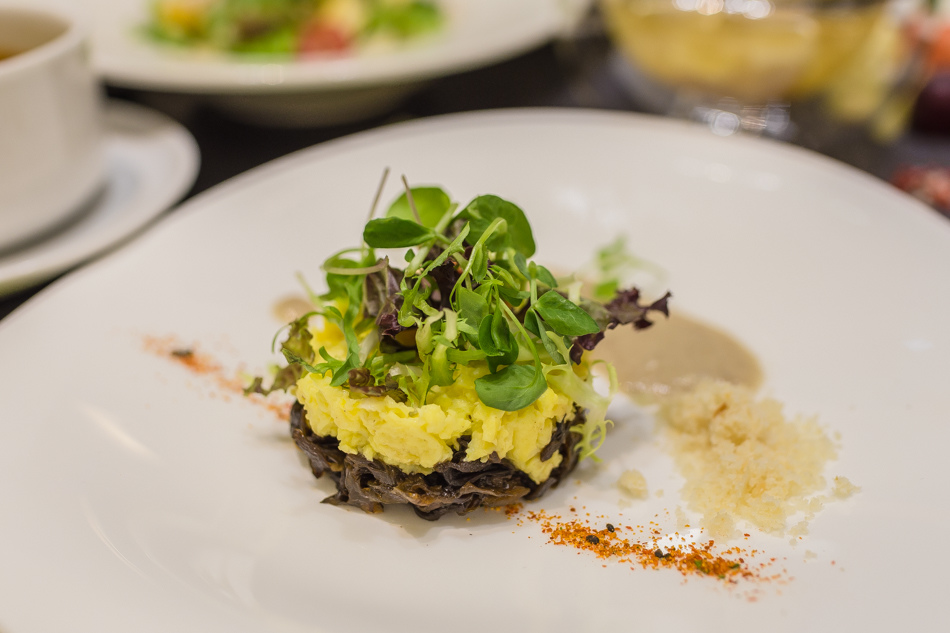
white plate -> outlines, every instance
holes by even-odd
[[[182,197],[193,183],[199,168],[199,152],[194,139],[183,127],[160,113],[128,103],[114,101],[108,103],[104,115],[105,138],[106,182],[102,190],[63,226],[29,245],[0,253],[0,295],[7,294],[44,281],[120,243],[139,231]]]
[[[149,0],[81,0],[94,21],[94,64],[109,82],[117,85],[163,91],[209,93],[277,93],[295,91],[352,88],[409,83],[470,69],[503,60],[541,44],[562,30],[577,13],[578,0],[439,0],[447,17],[445,27],[440,33],[400,47],[377,51],[367,50],[347,57],[304,60],[281,63],[249,63],[228,55],[178,51],[157,45],[143,37],[139,30],[147,20]]]
[[[134,244],[52,286],[0,324],[0,509],[0,627],[9,633],[41,631],[258,631],[718,631],[925,631],[940,628],[946,583],[941,551],[948,511],[950,372],[950,224],[908,197],[869,176],[799,149],[743,138],[721,139],[687,124],[622,114],[554,111],[518,111],[456,116],[400,125],[334,142],[279,160],[196,198]],[[760,548],[794,579],[784,584],[747,585],[731,591],[710,577],[684,581],[677,572],[636,570],[545,543],[539,527],[487,512],[428,524],[403,511],[373,516],[319,503],[330,484],[314,481],[287,437],[287,423],[239,398],[223,399],[211,376],[197,376],[143,349],[142,336],[174,335],[185,344],[196,342],[228,367],[267,365],[275,300],[297,289],[293,273],[303,270],[316,284],[324,256],[357,239],[380,173],[386,165],[415,182],[442,183],[460,200],[489,191],[517,201],[533,220],[542,261],[562,269],[584,262],[596,247],[626,232],[635,251],[667,268],[677,307],[731,330],[760,356],[767,374],[766,391],[784,399],[790,412],[813,413],[840,435],[843,449],[827,475],[844,474],[864,489],[855,497],[823,509],[800,545],[756,532],[743,546]],[[602,468],[586,463],[569,482],[531,507],[560,513],[579,503],[593,516],[669,525],[679,501],[668,455],[644,437],[646,418],[620,402]],[[621,468],[635,463],[664,495],[621,510],[613,483]],[[386,197],[399,191],[393,178]]]

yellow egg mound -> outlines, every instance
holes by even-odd
[[[433,388],[426,405],[417,408],[389,397],[354,397],[345,389],[330,386],[330,378],[308,373],[297,382],[297,398],[304,405],[311,428],[316,435],[337,437],[342,452],[362,455],[368,459],[376,459],[409,472],[430,473],[436,464],[450,460],[460,437],[471,436],[465,461],[486,460],[493,452],[508,460],[537,483],[544,482],[562,459],[559,452],[543,462],[539,453],[550,441],[556,424],[574,411],[573,401],[550,388],[530,406],[515,412],[506,412],[486,406],[478,398],[474,385],[476,379],[487,372],[487,368],[461,367],[454,385]]]

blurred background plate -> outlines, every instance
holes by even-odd
[[[240,118],[280,125],[326,125],[361,119],[386,111],[428,79],[465,71],[513,57],[549,41],[572,24],[591,2],[578,0],[438,0],[447,20],[439,33],[384,50],[362,50],[346,56],[269,62],[244,60],[233,55],[170,49],[147,39],[142,30],[149,18],[149,0],[78,0],[94,21],[94,64],[109,85],[169,93],[199,95]]]

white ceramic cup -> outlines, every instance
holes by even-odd
[[[101,90],[90,66],[85,29],[75,18],[58,10],[36,7],[42,3],[12,4],[0,0],[0,55],[13,54],[0,60],[0,251],[34,238],[65,220],[96,194],[104,180],[101,122]]]

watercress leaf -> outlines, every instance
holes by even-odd
[[[511,304],[518,304],[530,298],[531,294],[527,291],[517,291],[507,287],[499,287],[499,294]]]
[[[488,356],[497,355],[501,353],[494,341],[492,334],[492,322],[493,320],[491,315],[486,315],[482,320],[479,326],[478,335],[478,345]]]
[[[497,349],[502,350],[506,350],[510,348],[512,339],[511,330],[509,325],[505,318],[502,310],[498,309],[491,315],[492,319],[491,328],[491,335]]]
[[[494,372],[498,366],[513,364],[518,359],[520,348],[516,338],[513,334],[507,321],[504,317],[502,310],[498,309],[491,317],[491,336],[497,352],[488,358],[489,369]]]
[[[448,211],[452,203],[448,194],[439,187],[412,187],[411,192],[422,225],[429,228],[435,227],[444,214]],[[404,192],[400,197],[395,200],[387,211],[386,216],[390,218],[399,218],[415,222],[415,216],[409,203],[407,196]]]
[[[524,255],[520,252],[516,252],[513,259],[516,266],[519,271],[526,279],[530,279],[531,277],[529,270],[527,261]]]
[[[456,307],[459,314],[462,319],[469,324],[476,325],[480,325],[485,316],[488,314],[488,303],[484,297],[474,291],[469,289],[464,286],[459,286],[456,291]]]
[[[525,312],[524,323],[525,328],[539,338],[543,346],[554,362],[559,365],[565,363],[564,357],[552,339],[543,322],[538,316],[534,309],[530,309]]]
[[[481,401],[488,406],[505,411],[518,411],[528,406],[537,400],[547,389],[547,384],[540,366],[534,365],[509,365],[500,371],[481,377],[475,381],[476,391]]]
[[[492,266],[492,272],[508,287],[515,290],[520,290],[522,286],[522,283],[515,279],[513,275],[508,270],[496,264]]]
[[[508,227],[504,233],[497,233],[488,240],[489,249],[499,251],[509,246],[526,257],[531,257],[536,249],[531,227],[523,211],[516,205],[495,195],[484,195],[476,198],[459,214],[460,218],[467,220],[472,224],[468,242],[474,244],[488,228],[492,221],[498,218],[504,219]]]
[[[470,260],[471,264],[471,270],[473,278],[479,283],[484,280],[488,272],[488,258],[484,247],[478,247],[473,250],[472,255]]]
[[[591,316],[580,307],[574,304],[558,292],[551,290],[542,295],[533,306],[555,332],[567,336],[579,336],[599,332],[600,328]]]
[[[545,349],[551,357],[553,362],[558,365],[562,365],[566,363],[565,355],[561,352],[550,332],[542,327],[540,331],[539,337]],[[555,333],[554,337],[559,337]]]
[[[601,323],[601,331],[577,337],[571,350],[571,357],[574,362],[579,362],[584,350],[593,350],[604,337],[604,330],[621,325],[632,324],[635,329],[644,329],[649,327],[653,324],[651,312],[657,312],[668,317],[669,313],[668,302],[672,295],[668,292],[659,299],[647,305],[640,305],[640,294],[637,288],[618,291],[614,299],[604,306],[598,308],[598,312],[593,313],[594,318]]]
[[[397,248],[415,246],[433,238],[435,234],[432,230],[413,221],[394,217],[371,220],[364,228],[363,239],[366,244],[375,248]]]
[[[472,323],[481,323],[482,319],[489,313],[488,301],[480,294],[461,285],[457,292],[458,311],[463,318]]]
[[[460,318],[457,325],[459,332],[463,334],[475,345],[477,345],[478,330],[467,322],[464,318]]]
[[[540,332],[543,328],[540,323],[540,321],[535,310],[529,308],[525,313],[523,324],[527,330],[536,336],[540,336]]]
[[[537,264],[537,280],[551,288],[558,288],[558,283],[554,275],[545,267]]]
[[[500,350],[500,354],[486,358],[489,368],[492,372],[496,371],[498,367],[513,364],[519,359],[520,353],[520,347],[516,338],[511,336],[508,348]]]

